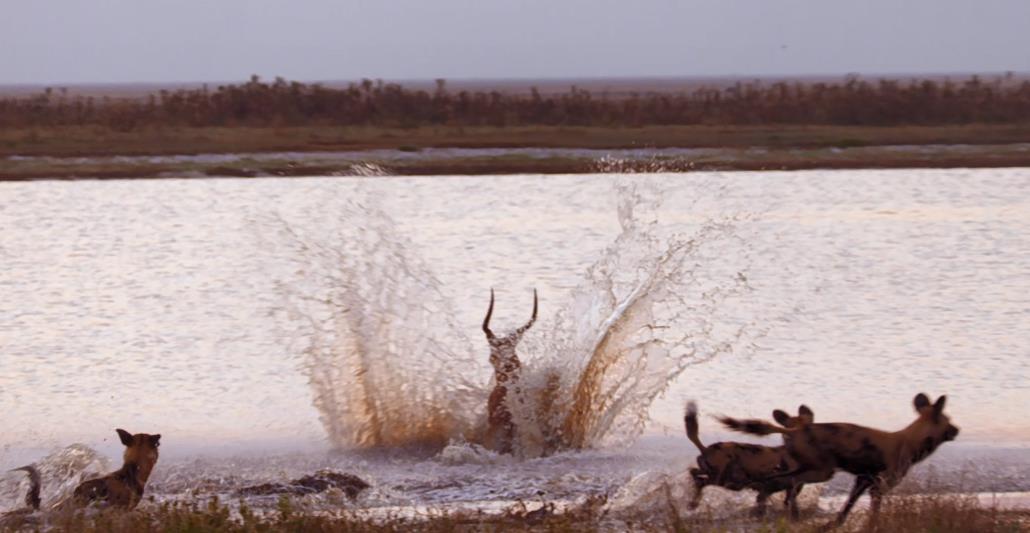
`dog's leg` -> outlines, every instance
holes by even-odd
[[[875,479],[869,490],[871,501],[871,508],[869,527],[874,528],[879,516],[882,502],[884,495],[897,483],[891,478],[887,478],[880,476]]]
[[[691,468],[690,473],[693,483],[693,488],[692,497],[688,505],[688,509],[696,509],[700,504],[704,487],[706,486],[708,477],[701,475],[701,471],[697,468]]]
[[[799,510],[797,502],[797,499],[803,487],[803,483],[796,483],[790,488],[786,492],[784,505],[787,509],[789,518],[791,521],[795,521],[799,520]]]
[[[845,521],[850,511],[861,495],[871,486],[876,482],[872,477],[865,475],[860,475],[855,477],[855,481],[848,499],[844,507],[835,520],[829,525],[832,527],[842,525]]]
[[[766,513],[769,494],[766,490],[760,490],[757,495],[755,507],[752,512],[753,517],[758,518],[764,517]]]
[[[869,492],[871,501],[870,510],[870,520],[875,521],[879,514],[883,495],[883,488],[880,483],[875,483],[870,486]]]

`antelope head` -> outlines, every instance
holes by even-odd
[[[494,292],[491,288],[490,303],[482,327],[490,347],[490,361],[495,370],[495,374],[500,378],[502,374],[506,377],[520,367],[520,362],[516,353],[516,348],[523,335],[535,322],[537,315],[538,303],[536,290],[534,288],[534,298],[532,315],[529,321],[524,325],[508,335],[499,337],[492,332],[489,325],[494,305]]]

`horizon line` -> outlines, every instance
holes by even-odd
[[[367,77],[347,78],[299,79],[278,75],[253,74],[242,79],[155,81],[151,80],[121,81],[32,82],[0,82],[0,87],[9,88],[29,87],[60,88],[108,86],[198,86],[216,84],[232,84],[249,82],[252,75],[266,82],[281,78],[287,81],[309,84],[334,84],[355,83],[368,80],[400,84],[408,83],[423,84],[432,84],[439,80],[460,83],[526,83],[530,82],[559,83],[579,80],[597,82],[739,80],[796,80],[857,77],[862,78],[895,78],[910,79],[959,76],[968,77],[977,76],[1030,77],[1030,71],[1006,70],[990,70],[978,71],[965,71],[857,72],[786,74],[743,74],[739,73],[688,75],[665,75],[567,76],[456,77],[410,78]]]

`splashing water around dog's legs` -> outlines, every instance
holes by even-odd
[[[528,333],[520,351],[524,368],[507,399],[516,428],[516,453],[525,457],[632,441],[645,428],[651,403],[688,367],[733,350],[749,350],[759,328],[733,311],[746,294],[747,243],[737,231],[746,218],[730,216],[700,221],[688,235],[660,237],[657,219],[660,191],[621,185],[617,189],[621,232],[587,271],[586,276],[558,312],[551,329]],[[471,379],[469,369],[482,367],[485,346],[474,345],[454,320],[449,303],[429,267],[416,255],[414,245],[402,236],[387,213],[373,205],[347,202],[336,218],[332,231],[304,232],[285,222],[281,224],[300,276],[282,284],[304,344],[305,365],[323,424],[333,445],[340,448],[398,447],[424,445],[439,448],[454,439],[482,442],[487,388]]]

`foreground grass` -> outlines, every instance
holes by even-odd
[[[124,513],[107,512],[88,516],[80,512],[52,517],[45,526],[47,530],[95,532],[293,532],[440,532],[461,531],[476,532],[531,531],[552,532],[623,531],[627,530],[693,532],[723,531],[788,532],[808,533],[817,531],[833,516],[829,515],[810,516],[796,525],[779,516],[760,522],[742,516],[717,518],[708,514],[681,514],[674,505],[667,505],[664,512],[651,510],[638,515],[608,516],[603,510],[603,500],[594,500],[565,512],[555,513],[546,507],[530,512],[524,506],[516,506],[498,514],[471,512],[431,512],[415,517],[387,516],[371,517],[359,510],[343,510],[332,513],[309,513],[283,498],[274,511],[258,513],[243,505],[233,507],[213,499],[205,503],[144,504],[134,512]],[[1030,530],[1030,513],[999,510],[982,506],[974,497],[954,495],[890,497],[877,523],[872,524],[865,513],[856,512],[839,531],[847,533],[882,532],[912,533],[921,532],[949,533],[968,532],[1003,533]],[[32,530],[44,527],[36,521],[10,525]]]

